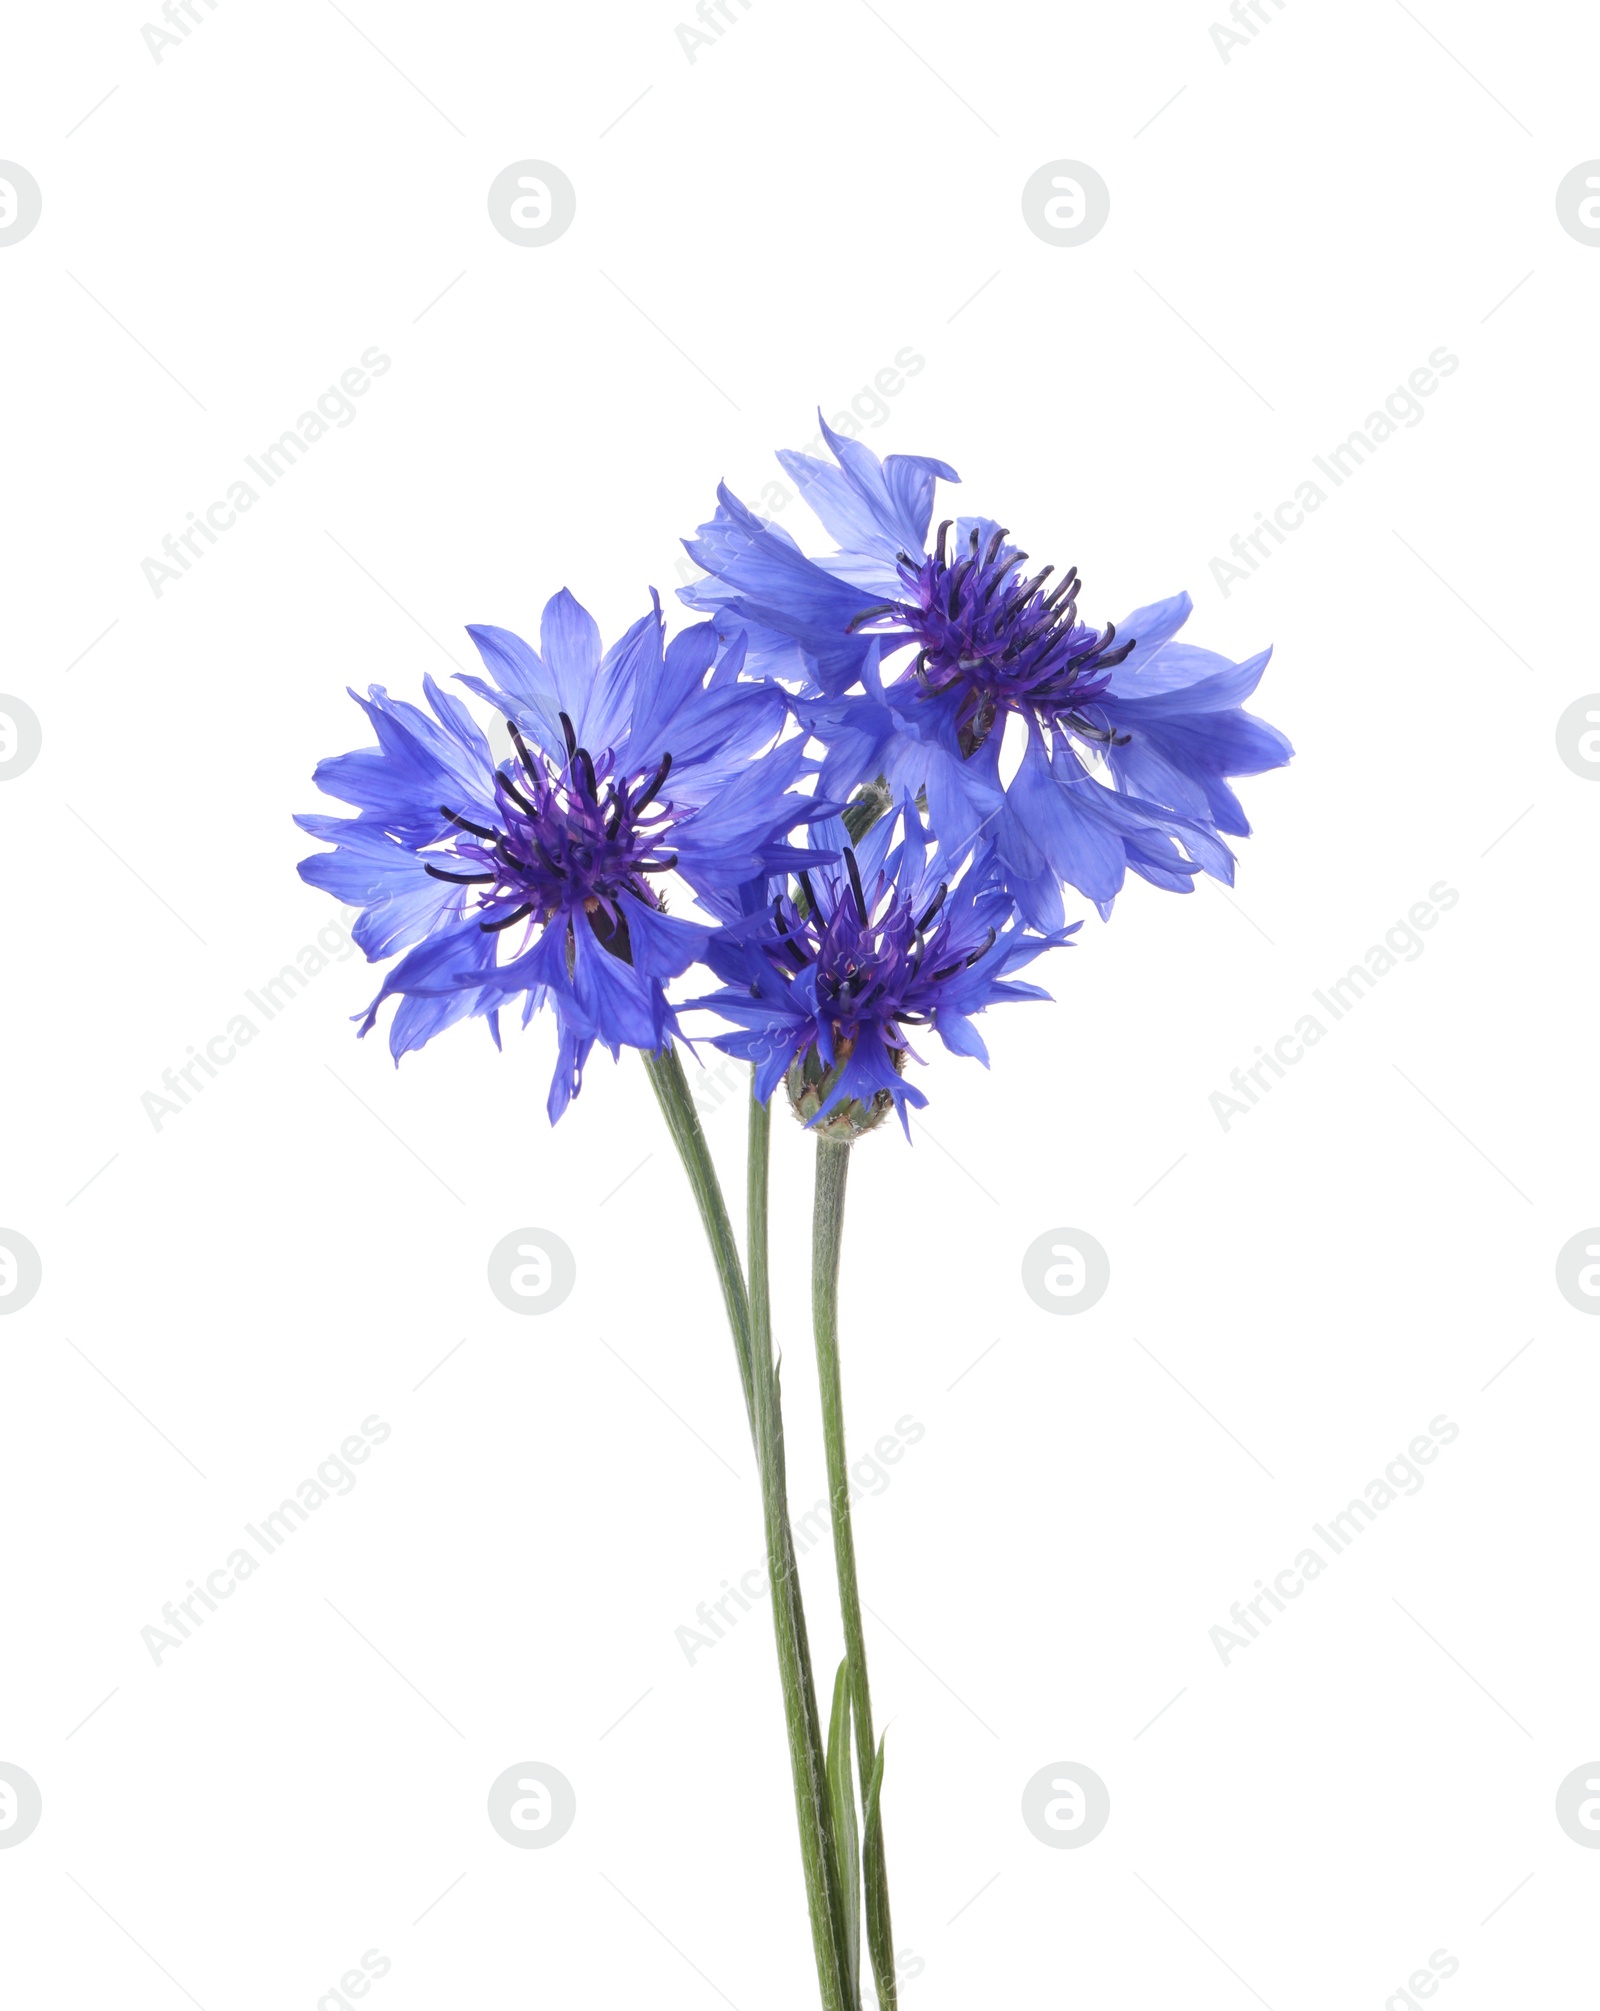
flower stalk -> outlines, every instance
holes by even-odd
[[[646,1068],[699,1209],[734,1339],[759,1471],[772,1608],[808,1907],[823,2011],[860,2011],[845,1951],[845,1923],[826,1780],[826,1764],[787,1502],[779,1375],[772,1355],[767,1235],[770,1106],[751,1099],[749,1149],[748,1287],[719,1182],[675,1044],[644,1056]]]
[[[756,1434],[756,1412],[753,1386],[749,1299],[737,1247],[720,1186],[675,1043],[669,1042],[661,1051],[644,1053],[644,1065],[694,1196],[717,1273],[737,1357],[748,1422],[754,1441]]]
[[[813,1225],[812,1299],[814,1335],[821,1399],[835,1559],[861,1795],[866,1816],[863,1838],[868,1938],[881,2011],[895,2011],[896,1999],[891,1923],[878,1797],[881,1786],[882,1756],[875,1743],[851,1514],[838,1336],[838,1285],[851,1140],[818,1134]]]
[[[826,1774],[826,1760],[788,1510],[779,1369],[772,1352],[767,1233],[771,1107],[751,1093],[748,1147],[748,1241],[758,1458],[761,1468],[769,1572],[789,1733],[794,1792],[801,1829],[809,1907],[824,2007],[859,2007],[859,1996],[847,1950],[849,1933]]]

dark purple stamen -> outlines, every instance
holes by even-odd
[[[931,981],[937,983],[951,976],[964,967],[969,968],[978,962],[989,950],[997,939],[996,931],[991,926],[987,931],[985,942],[964,957],[933,972]]]
[[[636,813],[655,798],[664,785],[672,765],[673,756],[669,753],[663,759],[655,774],[633,799],[630,807]]]
[[[775,898],[773,908],[773,919],[780,940],[791,950],[801,968],[811,960],[806,951],[790,932],[784,919],[782,896]]]
[[[805,978],[807,1015],[828,1029],[836,1054],[843,1058],[859,1041],[874,1039],[890,1050],[903,1050],[911,1027],[938,1024],[942,1011],[971,1011],[970,992],[945,1000],[936,990],[985,957],[998,940],[996,925],[985,925],[985,915],[1006,904],[997,889],[982,891],[966,903],[951,903],[948,881],[917,895],[894,888],[877,874],[875,905],[868,907],[862,870],[855,849],[845,846],[839,865],[797,870],[789,892],[773,899],[764,942],[768,964],[787,987]],[[751,998],[764,996],[760,983],[751,983]]]
[[[451,867],[424,862],[429,875],[453,884],[482,886],[479,927],[497,934],[534,915],[542,923],[568,926],[584,918],[601,946],[624,961],[631,961],[626,912],[616,902],[624,892],[657,911],[665,906],[645,877],[672,871],[678,856],[660,842],[671,810],[645,811],[671,772],[670,752],[641,786],[613,773],[613,755],[604,752],[598,760],[578,743],[571,717],[559,714],[567,753],[565,769],[554,758],[534,753],[513,719],[506,722],[522,773],[513,773],[510,764],[495,769],[497,806],[505,828],[485,827],[441,805],[441,813],[456,829],[479,841],[443,855]]]
[[[459,884],[494,884],[499,876],[492,873],[474,873],[460,874],[447,871],[425,860],[424,865],[426,873],[439,880]]]
[[[897,613],[899,609],[899,603],[886,602],[866,610],[854,617],[847,625],[846,633],[853,633],[865,623],[882,615]]]
[[[905,598],[864,609],[849,622],[848,630],[913,641],[918,652],[902,679],[920,684],[929,699],[956,693],[955,731],[963,754],[970,757],[1004,719],[1014,713],[1063,735],[1076,734],[1101,746],[1126,744],[1087,729],[1083,708],[1107,691],[1111,672],[1133,652],[1138,639],[1117,642],[1114,624],[1099,632],[1081,621],[1075,609],[1082,582],[1073,566],[1045,597],[1044,588],[1056,569],[1049,564],[1029,579],[1022,576],[1028,553],[1006,546],[1007,530],[996,527],[985,542],[978,527],[969,531],[960,557],[947,556],[952,519],[940,524],[932,558],[920,561],[899,555]]]
[[[851,848],[845,848],[844,857],[852,890],[860,919],[864,926],[869,920],[868,908],[862,886],[855,854]]]
[[[532,902],[524,902],[509,914],[497,919],[480,922],[479,927],[485,932],[498,932],[508,928],[532,913]]]
[[[463,818],[445,806],[440,805],[440,814],[456,826],[478,837],[490,842],[496,841],[500,834]]]
[[[537,810],[508,775],[497,769],[497,780],[516,805],[531,817],[537,817]]]

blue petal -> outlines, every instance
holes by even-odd
[[[627,919],[629,944],[634,968],[645,978],[661,982],[676,978],[702,957],[712,932],[710,926],[667,915],[624,892],[619,903]]]
[[[306,882],[363,911],[351,932],[369,960],[377,960],[430,934],[447,916],[460,914],[468,890],[429,875],[417,853],[355,819],[299,819],[305,825],[318,822],[337,827],[339,843],[334,851],[315,854],[299,862],[299,874]]]
[[[487,625],[472,625],[467,630],[496,683],[489,686],[476,677],[462,673],[461,681],[500,712],[511,712],[544,752],[558,761],[565,759],[565,740],[559,721],[560,704],[553,677],[537,653],[514,632]]]
[[[576,723],[583,713],[598,674],[601,657],[601,642],[598,625],[567,589],[562,589],[546,603],[541,622],[541,653],[553,681],[560,710]]]
[[[615,1055],[624,1044],[652,1052],[662,1044],[666,1009],[658,988],[652,988],[641,974],[601,947],[586,919],[577,919],[573,931],[574,950],[573,989],[576,1003],[564,1009],[564,1017],[581,1032],[601,1041]]]
[[[1012,846],[1019,831],[1043,856],[1054,875],[1094,900],[1110,899],[1122,888],[1126,870],[1126,853],[1117,832],[1107,827],[1100,798],[1111,794],[1071,760],[1067,783],[1052,766],[1039,732],[1030,725],[1024,758],[1006,796],[1006,809],[1000,821],[1002,852]],[[1052,926],[1041,918],[1037,926]]]

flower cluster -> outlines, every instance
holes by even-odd
[[[502,1008],[553,1012],[559,1052],[547,1108],[553,1122],[577,1092],[593,1045],[656,1051],[685,1033],[678,1015],[692,1006],[719,1015],[714,1045],[751,1061],[763,1099],[782,1081],[807,1122],[854,1130],[926,1099],[904,1076],[913,1028],[928,1027],[953,1052],[988,1060],[972,1017],[996,1001],[1049,995],[1009,974],[1070,937],[1062,890],[1070,885],[1107,914],[1128,873],[1181,892],[1202,872],[1232,882],[1231,837],[1249,832],[1229,779],[1282,765],[1293,751],[1282,734],[1244,711],[1268,653],[1238,665],[1175,639],[1191,608],[1183,594],[1100,628],[1082,618],[1077,570],[1027,572],[1028,556],[989,518],[947,518],[929,542],[936,481],[959,479],[943,461],[873,453],[823,427],[836,464],[780,453],[838,548],[816,559],[721,487],[716,514],[686,546],[709,576],[681,596],[704,619],[668,640],[659,601],[605,652],[593,618],[564,590],[545,606],[538,650],[502,628],[469,628],[488,675],[460,679],[505,725],[501,755],[463,702],[425,679],[426,710],[373,686],[360,698],[378,744],[321,762],[314,781],[357,814],[296,820],[332,848],[300,863],[304,879],[362,910],[353,935],[373,962],[402,952],[360,1023],[364,1035],[393,996],[390,1048],[397,1059],[461,1018],[483,1016],[498,1044]],[[675,1003],[667,989],[699,964],[721,981],[715,991]],[[694,896],[703,920],[668,911],[680,892]]]

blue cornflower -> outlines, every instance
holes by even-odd
[[[718,904],[728,919],[708,943],[703,959],[723,981],[723,989],[690,1003],[712,1009],[737,1029],[711,1036],[714,1045],[755,1065],[754,1094],[765,1101],[785,1077],[794,1106],[809,1123],[850,1136],[871,1127],[894,1105],[905,1125],[907,1104],[922,1108],[927,1097],[901,1073],[912,1050],[908,1029],[927,1026],[956,1054],[989,1060],[973,1016],[997,1001],[1049,998],[1041,988],[1009,976],[1048,948],[1064,945],[1080,924],[1041,935],[1027,931],[1000,879],[992,847],[981,847],[957,878],[934,851],[913,803],[908,799],[853,846],[840,819],[830,818],[812,827],[813,855],[791,880],[777,877]]]
[[[743,677],[743,642],[720,645],[711,623],[690,628],[664,647],[659,601],[602,657],[597,624],[565,590],[544,608],[540,652],[502,628],[469,628],[492,679],[461,678],[505,717],[515,757],[499,761],[464,703],[425,678],[428,713],[373,686],[361,704],[379,744],[321,762],[313,778],[323,791],[357,807],[357,817],[299,816],[300,827],[337,848],[300,862],[302,878],[363,910],[352,933],[371,961],[405,951],[361,1020],[364,1036],[387,997],[400,996],[389,1037],[395,1060],[463,1017],[485,1015],[498,1045],[500,1009],[521,1000],[523,1024],[545,1003],[557,1019],[560,1051],[547,1107],[552,1122],[566,1109],[594,1043],[656,1051],[679,1028],[663,987],[700,956],[711,927],[667,914],[659,877],[672,871],[706,900],[809,855],[786,842],[787,832],[823,813],[822,803],[789,788],[812,765],[798,736],[778,741],[787,713],[781,690]]]
[[[877,456],[822,424],[838,466],[788,451],[778,456],[840,548],[812,561],[785,531],[755,515],[722,485],[717,514],[685,548],[713,577],[681,591],[686,602],[748,636],[753,667],[793,687],[797,715],[828,749],[820,787],[833,796],[882,774],[896,794],[922,791],[942,850],[957,857],[983,836],[991,841],[1024,916],[1042,930],[1060,925],[1064,881],[1108,912],[1129,868],[1160,887],[1186,892],[1200,870],[1232,884],[1234,859],[1221,834],[1248,835],[1249,825],[1227,778],[1276,768],[1293,754],[1285,736],[1242,710],[1271,656],[1268,650],[1241,664],[1173,640],[1192,609],[1186,593],[1136,610],[1124,623],[1097,629],[1080,618],[1078,570],[1025,572],[1027,556],[991,518],[945,520],[927,548],[936,479],[959,479],[946,463],[921,457]],[[1002,781],[1001,749],[1013,721],[1012,772]],[[901,649],[913,652],[885,676],[882,661]]]

